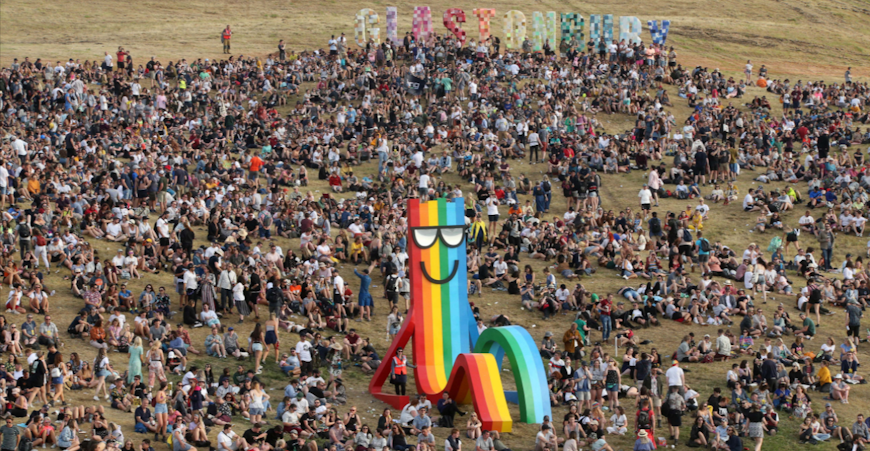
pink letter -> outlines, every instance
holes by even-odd
[[[455,35],[462,45],[465,45],[467,36],[466,32],[457,24],[466,22],[466,16],[464,10],[457,8],[450,8],[445,11],[443,15],[443,21],[444,25],[451,33]],[[453,19],[455,16],[455,23]]]
[[[418,43],[427,41],[433,30],[431,14],[431,9],[427,6],[416,6],[413,14],[412,33]]]

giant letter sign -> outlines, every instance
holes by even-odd
[[[478,17],[479,33],[479,42],[482,42],[486,40],[490,37],[491,27],[491,20],[496,14],[496,9],[485,9],[479,8],[472,11],[473,14]]]
[[[397,7],[386,7],[386,20],[387,22],[386,27],[387,33],[386,40],[392,43],[397,45],[401,44],[401,39],[400,41],[398,37],[397,18]]]
[[[557,28],[560,26],[557,23],[557,16],[555,12],[551,11],[546,13],[546,19],[541,12],[535,11],[532,16],[532,36],[533,48],[536,52],[542,50],[546,41],[550,49],[554,51],[558,49],[556,43]]]
[[[659,27],[656,20],[650,20],[647,22],[652,41],[655,44],[661,45],[665,45],[667,40],[668,31],[669,31],[670,20],[662,20],[661,28]]]
[[[412,25],[412,33],[415,39],[418,43],[427,41],[433,30],[430,6],[417,6],[414,11]]]
[[[361,47],[365,47],[367,42],[366,31],[368,31],[371,37],[376,44],[380,43],[380,28],[370,28],[369,25],[373,26],[379,24],[379,16],[373,9],[367,8],[363,8],[356,14],[355,27],[355,39],[357,44]]]
[[[584,35],[585,20],[583,16],[577,13],[561,13],[561,40],[570,40],[574,36],[581,44],[585,42],[585,33]]]
[[[504,13],[504,24],[505,46],[506,49],[520,49],[525,38],[526,32],[526,16],[520,11],[516,10],[512,10]]]
[[[619,20],[619,41],[624,41],[627,43],[632,43],[637,44],[641,43],[642,26],[640,21],[637,17],[631,16],[621,16]]]
[[[464,47],[467,37],[466,33],[458,24],[466,22],[466,16],[464,10],[457,8],[450,8],[445,11],[443,15],[443,24],[460,42]]]

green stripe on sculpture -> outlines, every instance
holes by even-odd
[[[546,374],[534,340],[525,329],[519,326],[489,328],[483,331],[474,347],[474,353],[489,353],[493,354],[501,372],[504,356],[508,356],[518,390],[514,392],[505,391],[507,400],[519,404],[520,410],[520,421],[526,423],[542,423],[544,415],[551,416],[551,409]]]

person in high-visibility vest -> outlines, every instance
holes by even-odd
[[[396,395],[406,395],[407,373],[407,367],[416,368],[416,366],[407,362],[407,359],[403,352],[403,348],[399,347],[396,351],[396,355],[391,358],[391,369],[390,378],[391,382],[395,387]]]
[[[230,26],[231,25],[227,25],[221,36],[221,40],[223,44],[223,53],[228,54],[230,53],[232,32]]]

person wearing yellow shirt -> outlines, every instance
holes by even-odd
[[[829,364],[827,360],[823,360],[822,365],[817,374],[817,382],[820,392],[828,393],[830,390],[832,382],[832,376],[830,371],[828,367]]]
[[[38,177],[32,176],[27,178],[27,190],[30,196],[35,196],[41,194],[41,183]]]
[[[487,242],[487,227],[480,214],[475,216],[475,221],[472,223],[470,231],[470,237],[472,242],[478,249],[482,249],[483,245]]]

